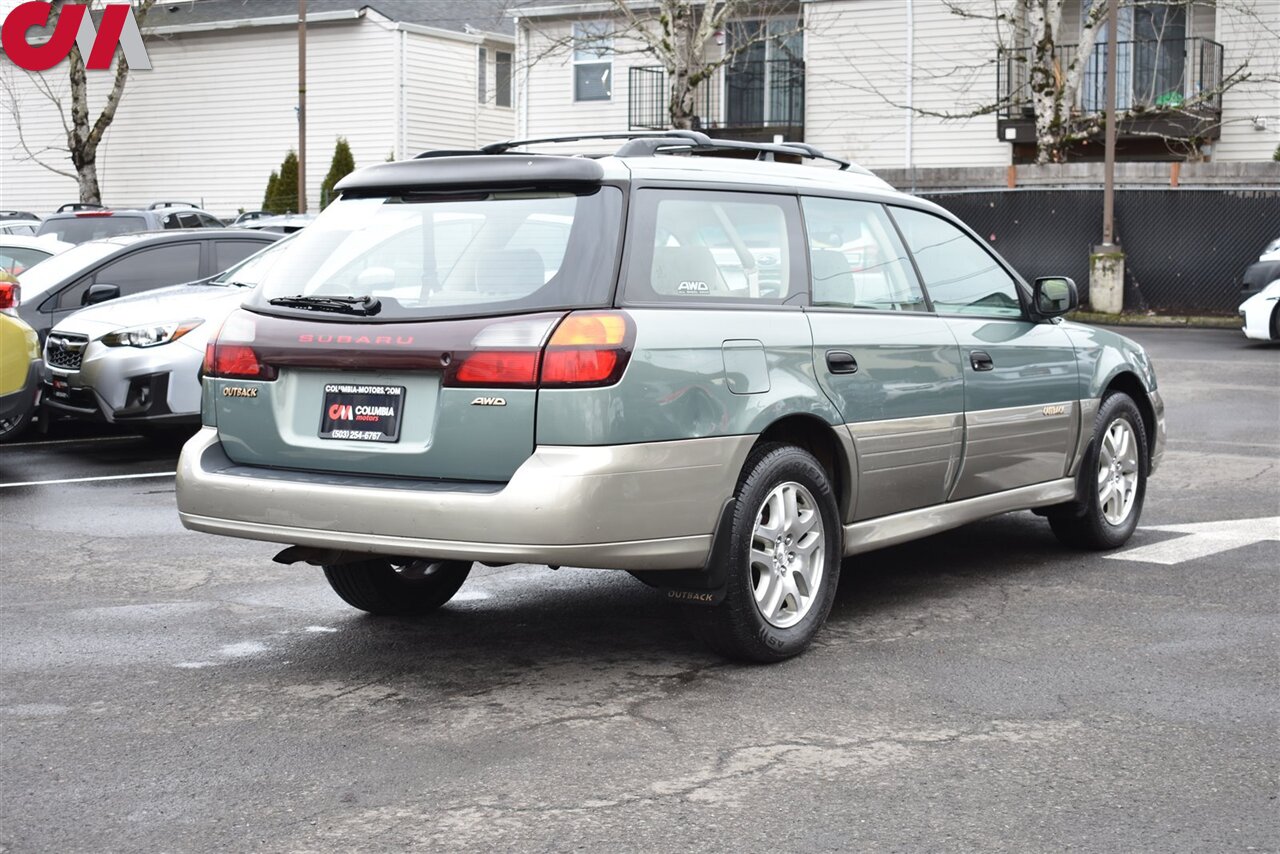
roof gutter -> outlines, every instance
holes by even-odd
[[[514,46],[515,40],[513,35],[480,31],[463,32],[404,22],[398,22],[391,27],[394,30],[475,44],[481,44],[487,41],[495,41]]]
[[[569,3],[551,6],[528,7],[509,10],[507,14],[514,19],[552,17],[583,14],[615,14],[619,11],[615,2],[597,2],[589,2]],[[634,10],[659,8],[656,2],[629,2],[627,6]]]
[[[296,26],[298,22],[297,14],[279,16],[236,19],[164,26],[147,26],[142,28],[145,35],[165,36],[238,29],[280,26]],[[356,20],[364,16],[364,9],[311,13],[307,13],[307,24],[349,21]]]

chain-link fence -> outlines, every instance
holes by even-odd
[[[1125,254],[1125,310],[1151,310],[1164,313],[1193,312],[1231,313],[1238,307],[1241,274],[1270,240],[1280,237],[1280,190],[1175,189],[1117,190],[1116,194],[1116,236]],[[1028,280],[1047,275],[1071,275],[1087,301],[1090,251],[1101,239],[1103,194],[1101,190],[1027,190],[1015,190],[922,194],[956,214],[982,236]]]

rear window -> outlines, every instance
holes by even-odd
[[[59,240],[70,243],[81,243],[91,240],[148,230],[145,217],[133,215],[111,215],[109,216],[76,216],[46,220],[41,226],[38,235],[54,235]]]
[[[622,193],[611,186],[585,194],[533,191],[468,193],[464,195],[343,199],[331,205],[295,239],[266,276],[250,304],[266,308],[272,298],[294,296],[369,296],[379,298],[382,308],[371,320],[430,318],[607,305],[611,298],[621,219]],[[269,307],[270,312],[299,313],[297,309]]]

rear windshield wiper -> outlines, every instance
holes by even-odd
[[[377,314],[382,306],[379,299],[369,296],[314,296],[296,295],[273,298],[267,301],[272,305],[299,308],[310,310],[365,315]]]

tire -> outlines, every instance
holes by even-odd
[[[366,560],[323,567],[324,574],[334,592],[348,604],[371,614],[389,616],[423,615],[440,608],[456,594],[472,568],[472,562],[398,559],[394,562],[385,558],[371,558]]]
[[[798,655],[809,645],[829,614],[840,575],[842,533],[836,501],[826,472],[812,455],[798,447],[770,442],[754,449],[746,462],[735,493],[737,500],[731,523],[725,599],[718,606],[683,606],[684,617],[691,630],[712,649],[729,658],[758,662],[776,662]]]
[[[36,409],[34,395],[29,406],[24,407],[21,411],[10,417],[0,420],[0,444],[16,441],[25,434],[31,425]]]
[[[1270,339],[1274,342],[1280,341],[1280,303],[1272,311],[1270,322]]]
[[[1086,450],[1077,479],[1086,497],[1053,509],[1047,514],[1052,530],[1063,544],[1076,548],[1092,550],[1114,549],[1127,542],[1137,525],[1142,510],[1149,467],[1149,450],[1142,416],[1135,402],[1126,394],[1118,392],[1109,395],[1103,400],[1096,417],[1092,438]]]

